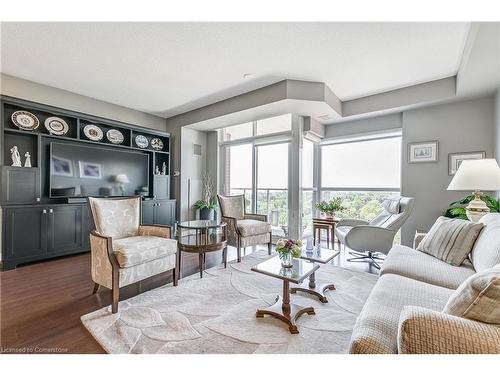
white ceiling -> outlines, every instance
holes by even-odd
[[[1,38],[1,72],[124,106],[168,117],[183,112],[284,79],[294,79],[325,82],[342,101],[450,76],[457,73],[470,23],[2,23]],[[243,79],[243,73],[253,73],[252,79]]]

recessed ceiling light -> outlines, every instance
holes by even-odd
[[[243,78],[246,79],[248,79],[252,77],[253,75],[249,73],[245,73],[244,75],[243,73]]]

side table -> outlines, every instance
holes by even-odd
[[[178,223],[177,228],[178,249],[177,256],[177,278],[180,278],[181,268],[182,252],[196,253],[199,254],[199,266],[200,278],[203,278],[203,271],[205,267],[205,253],[223,250],[223,257],[224,267],[227,267],[227,228],[226,223],[209,220],[194,220]],[[188,231],[188,235],[183,235],[184,231]]]
[[[313,228],[313,239],[315,246],[316,243],[321,244],[321,230],[327,230],[327,249],[330,245],[330,240],[331,238],[332,248],[334,248],[335,238],[335,233],[336,224],[341,220],[334,218],[312,218]],[[316,242],[316,238],[318,238],[318,242]]]

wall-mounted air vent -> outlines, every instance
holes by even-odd
[[[196,155],[201,156],[202,152],[202,149],[200,144],[194,144],[193,147],[193,154]]]

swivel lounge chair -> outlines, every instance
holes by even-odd
[[[368,262],[378,269],[380,269],[380,265],[377,261],[383,261],[384,258],[379,256],[378,253],[387,254],[391,248],[396,234],[410,215],[413,209],[414,203],[414,198],[404,197],[386,199],[382,204],[383,208],[383,212],[369,222],[364,220],[356,219],[342,219],[336,226],[335,233],[340,242],[345,246],[352,250],[348,253],[354,257],[346,260],[352,262]]]

